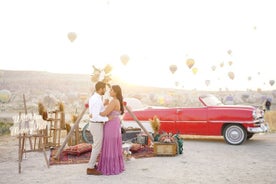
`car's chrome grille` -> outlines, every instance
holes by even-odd
[[[253,121],[255,124],[260,124],[265,122],[264,118],[262,117],[263,118],[258,118]]]

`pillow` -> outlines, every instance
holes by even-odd
[[[82,143],[77,145],[71,146],[69,147],[64,150],[63,153],[72,155],[76,155],[78,156],[83,153],[85,153],[92,150],[92,145],[88,143]]]
[[[132,143],[130,150],[132,153],[136,153],[141,149],[144,147],[140,144],[134,143],[133,145]]]

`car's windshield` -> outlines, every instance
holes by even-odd
[[[198,98],[204,103],[204,105],[209,106],[213,106],[224,105],[216,96],[208,94],[209,95],[203,95]]]

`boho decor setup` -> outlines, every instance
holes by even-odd
[[[179,140],[177,139],[177,135],[173,135],[169,134],[160,135],[159,131],[160,125],[160,121],[156,115],[150,120],[152,127],[154,131],[153,135],[147,131],[140,121],[137,118],[128,106],[124,104],[125,108],[137,123],[143,131],[144,135],[137,137],[138,143],[131,144],[131,147],[126,147],[127,151],[126,155],[138,158],[147,157],[151,157],[157,155],[175,155],[180,153]],[[68,153],[67,149],[73,149],[72,145],[64,150],[65,146],[69,142],[71,135],[77,130],[78,132],[79,123],[81,119],[85,113],[88,107],[88,103],[85,103],[84,107],[81,113],[75,116],[73,121],[74,125],[70,130],[67,135],[62,145],[57,149],[51,150],[50,163],[58,163],[62,162],[70,157],[72,160],[79,155],[73,155]],[[108,84],[111,80],[111,76],[110,72],[112,71],[112,67],[110,65],[106,65],[105,68],[101,69],[97,68],[98,67],[93,66],[93,73],[91,76],[91,80],[94,84],[99,81],[102,81]],[[82,159],[87,157],[91,151],[89,151],[78,154],[82,157],[81,162],[86,162]],[[149,142],[154,143],[154,147],[150,146]],[[71,163],[76,163],[73,161],[68,161]],[[81,146],[79,144],[73,146]],[[131,154],[128,152],[131,151]]]
[[[111,75],[112,67],[111,65],[107,65],[102,69],[100,69],[96,67],[93,64],[93,72],[91,76],[91,80],[94,84],[95,83],[99,81],[102,81],[108,84],[111,80]],[[64,141],[57,151],[54,157],[54,159],[59,159],[62,152],[64,148],[68,142],[73,133],[79,129],[79,124],[82,118],[87,110],[88,106],[88,104],[89,103],[85,102],[83,109],[79,115],[78,116],[74,123],[74,124],[73,128],[72,126],[66,137]]]

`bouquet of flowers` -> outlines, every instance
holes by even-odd
[[[172,133],[162,133],[164,134],[160,135],[159,140],[159,142],[166,143],[175,143],[175,141],[174,137]]]

